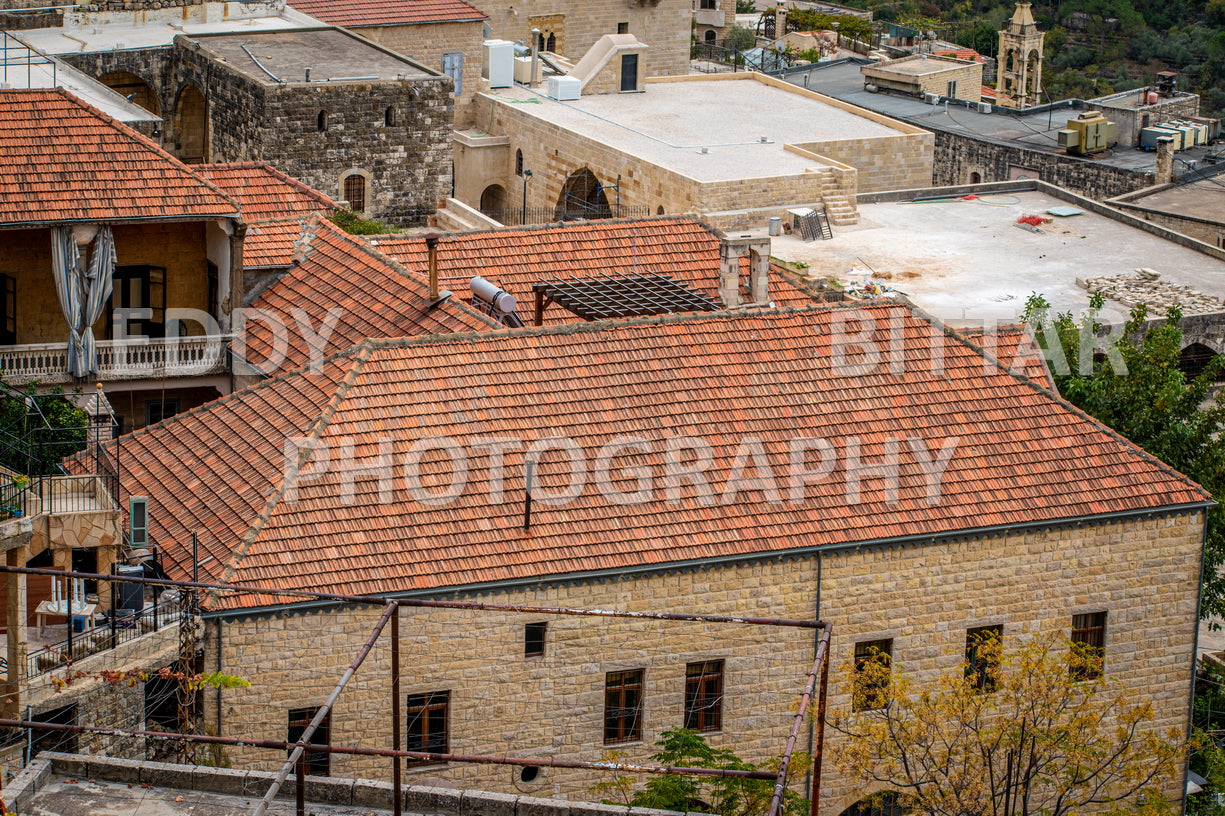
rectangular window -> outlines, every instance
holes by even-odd
[[[319,707],[289,709],[288,716],[287,742],[296,743],[319,711]],[[325,752],[306,752],[305,757],[308,775],[328,776],[330,772],[330,755]],[[322,745],[330,745],[330,710],[308,740],[309,744]]]
[[[424,694],[411,694],[407,696],[406,706],[407,716],[407,734],[405,750],[434,753],[449,753],[448,711],[449,707],[449,691],[438,691]],[[429,760],[409,760],[409,764],[429,764]]]
[[[606,678],[604,720],[604,744],[621,743],[641,740],[642,698],[643,670],[635,670],[607,673]]]
[[[15,345],[17,341],[16,324],[16,279],[11,275],[0,273],[0,293],[4,302],[0,305],[0,345]]]
[[[957,97],[957,80],[947,81],[946,93],[946,97],[953,99]]]
[[[166,268],[144,264],[115,266],[113,274],[112,309],[107,315],[108,325],[108,336],[112,339],[120,337],[146,336],[152,338],[165,338],[166,284]]]
[[[993,692],[996,688],[998,675],[1003,629],[1002,625],[995,625],[967,629],[965,649],[965,676],[972,686],[985,692]]]
[[[721,710],[723,691],[723,678],[724,660],[715,660],[688,664],[686,670],[684,721],[684,728],[699,731],[717,731],[721,729]]]
[[[526,624],[524,631],[524,653],[525,657],[543,655],[545,650],[545,640],[547,628],[547,623],[540,622]]]
[[[1101,676],[1104,668],[1106,619],[1108,613],[1102,612],[1073,615],[1071,639],[1074,651],[1071,668],[1072,673],[1077,680],[1091,680]]]
[[[177,414],[180,410],[179,400],[174,399],[170,400],[154,400],[146,401],[145,406],[145,424],[150,425],[154,424]]]
[[[618,22],[617,33],[620,34],[625,34],[629,33],[629,26],[628,22]]]
[[[855,673],[853,695],[853,711],[860,711],[884,708],[888,701],[888,692],[891,670],[892,638],[856,643],[854,654]]]
[[[366,178],[359,174],[354,174],[344,178],[343,192],[350,209],[357,213],[363,213],[366,209]]]

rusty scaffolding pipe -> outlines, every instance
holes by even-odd
[[[476,602],[426,600],[376,595],[363,596],[250,586],[129,577],[121,578],[111,575],[37,568],[0,565],[0,573],[10,572],[58,577],[78,577],[88,580],[216,590],[275,596],[288,596],[356,604],[384,605],[393,602],[401,607],[454,609],[623,618],[720,623],[819,629],[826,625],[821,621],[653,612],[644,612],[499,604]]]
[[[307,744],[302,746],[308,752],[421,760],[439,763],[447,762],[601,770],[645,774],[685,775],[772,780],[777,778],[776,772],[669,766],[642,765],[555,759],[540,757],[523,758],[499,756],[445,754],[400,750]],[[282,741],[260,740],[123,729],[99,726],[85,726],[10,719],[0,719],[0,728],[23,728],[55,731],[69,733],[92,733],[112,736],[175,740],[185,739],[198,743],[277,750],[292,750],[300,744]]]
[[[351,662],[323,705],[317,712],[295,744],[289,756],[261,801],[253,812],[253,816],[263,816],[274,800],[281,787],[291,772],[297,767],[298,771],[297,797],[299,816],[304,816],[304,806],[302,796],[304,785],[304,764],[305,746],[328,714],[349,681],[360,667],[376,643],[388,621],[392,618],[398,607],[393,600],[387,607],[359,652]]]
[[[808,712],[814,692],[817,688],[818,678],[828,660],[830,640],[832,627],[827,624],[823,626],[822,637],[804,690],[801,696],[791,731],[781,758],[779,770],[776,776],[776,784],[767,816],[782,816],[787,779],[791,757]],[[821,736],[824,730],[824,705],[819,705],[817,730],[819,735],[815,755],[812,759],[814,766],[814,783],[811,813],[816,816],[818,805],[819,784],[815,781],[820,779],[820,754]],[[820,703],[824,702],[823,694]]]

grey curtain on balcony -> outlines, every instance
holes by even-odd
[[[112,231],[108,225],[101,225],[95,238],[88,265],[82,265],[80,252],[75,241],[73,229],[69,227],[52,228],[53,256],[53,272],[58,298],[69,329],[67,359],[69,372],[72,377],[85,377],[98,372],[98,355],[92,326],[102,315],[111,297],[116,256]]]

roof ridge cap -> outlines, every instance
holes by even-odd
[[[464,237],[491,234],[501,234],[513,231],[532,233],[548,230],[573,230],[584,229],[597,230],[610,226],[618,226],[642,224],[653,222],[689,222],[698,224],[716,237],[725,237],[723,234],[696,215],[683,213],[659,215],[602,219],[591,221],[562,221],[518,226],[508,225],[469,230],[437,231],[441,238]],[[424,240],[425,233],[384,233],[362,237],[369,239],[393,239]]]
[[[267,497],[264,510],[257,515],[232,552],[217,583],[229,583],[284,497],[292,481],[296,479],[304,466],[313,457],[313,450],[299,447],[296,460],[288,470],[282,472],[280,481]],[[355,363],[337,385],[331,398],[320,413],[304,438],[312,442],[319,440],[344,401],[350,388],[374,349],[366,343],[355,347]],[[218,591],[213,589],[209,597],[216,599]]]

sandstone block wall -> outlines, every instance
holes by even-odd
[[[870,139],[832,140],[799,144],[798,147],[853,167],[856,171],[857,190],[850,192],[868,193],[888,190],[920,188],[930,186],[934,156],[934,141],[927,132],[892,135]]]
[[[349,29],[376,43],[437,71],[443,71],[442,54],[452,52],[462,52],[461,93],[457,96],[455,118],[457,128],[469,127],[468,104],[480,89],[482,65],[483,20],[469,22],[435,23],[418,25],[365,27]]]
[[[625,23],[628,32],[649,46],[640,59],[639,70],[641,77],[682,75],[688,73],[692,14],[690,0],[658,0],[654,2],[632,2],[628,0],[568,0],[560,4],[543,0],[529,0],[502,8],[485,8],[495,38],[530,43],[532,25],[538,26],[547,37],[546,25],[555,36],[558,53],[576,63],[602,35],[618,33],[619,24]],[[542,18],[549,18],[542,26]]]
[[[1036,151],[962,136],[937,130],[935,134],[933,185],[940,186],[970,183],[972,173],[979,173],[981,182],[1004,181],[1014,178],[1020,172],[1095,200],[1113,197],[1153,184],[1153,173],[1120,168],[1089,160]]]
[[[1133,147],[1139,144],[1139,131],[1146,127],[1159,125],[1170,120],[1190,116],[1198,116],[1200,105],[1199,95],[1186,94],[1170,98],[1161,98],[1154,105],[1140,105],[1144,93],[1151,89],[1146,88],[1118,98],[1111,97],[1101,100],[1088,101],[1085,105],[1087,110],[1097,110],[1116,123],[1119,145]]]
[[[1138,697],[1153,700],[1156,728],[1185,728],[1194,654],[1202,513],[1106,523],[894,549],[874,549],[591,583],[492,593],[482,600],[505,603],[825,619],[834,626],[830,711],[846,710],[850,706],[849,664],[857,641],[892,638],[894,664],[919,680],[958,668],[968,627],[1002,624],[1006,647],[1043,632],[1069,633],[1073,614],[1107,611],[1106,670]],[[449,690],[452,752],[599,759],[602,755],[603,685],[607,671],[645,669],[643,741],[613,746],[632,761],[646,760],[661,730],[681,723],[686,662],[725,659],[724,728],[709,741],[760,762],[780,752],[794,705],[813,657],[815,633],[805,630],[446,611],[426,612],[404,611],[401,632],[402,694]],[[207,720],[227,735],[282,739],[289,708],[321,704],[375,623],[377,610],[343,610],[223,621],[219,659],[216,622],[209,624],[205,666],[245,676],[252,687],[205,694]],[[384,635],[332,717],[332,743],[387,747],[390,740],[389,649]],[[545,768],[539,781],[526,788],[510,768],[458,764],[411,769],[406,778],[443,777],[459,786],[587,799],[596,774]],[[865,793],[826,765],[822,813],[839,814]],[[389,779],[388,763],[335,756],[333,774]],[[548,620],[546,654],[538,658],[523,657],[523,623]],[[270,769],[284,760],[279,754],[243,749],[231,753],[236,765]],[[827,746],[836,752],[840,739],[827,730]],[[1182,777],[1168,782],[1174,797]]]

